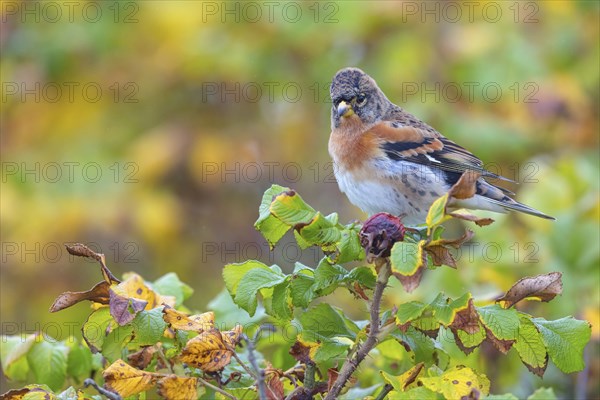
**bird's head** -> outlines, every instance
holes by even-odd
[[[389,104],[389,101],[371,77],[358,68],[344,68],[336,73],[333,79],[330,89],[330,94],[332,102],[332,123],[333,127],[338,127],[350,119],[358,117],[362,123],[369,124],[377,122],[384,114]]]

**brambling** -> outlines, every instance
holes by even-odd
[[[414,225],[424,223],[429,208],[434,201],[448,191],[458,180],[465,171],[472,170],[482,174],[475,183],[475,194],[471,197],[459,200],[454,198],[447,204],[451,208],[461,208],[487,210],[496,212],[517,211],[547,219],[554,218],[514,200],[509,196],[515,193],[487,182],[484,178],[491,178],[512,181],[484,169],[482,161],[464,148],[456,144],[425,123],[388,100],[372,78],[358,68],[345,68],[336,73],[331,84],[330,93],[333,104],[331,118],[332,130],[329,142],[329,152],[333,160],[335,174],[340,190],[345,193],[351,202],[369,214],[385,212],[402,217],[405,224]]]

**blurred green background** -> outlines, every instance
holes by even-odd
[[[422,287],[409,296],[399,286],[388,293],[388,304],[417,299],[431,300],[441,289],[453,297],[471,290],[477,299],[492,299],[521,277],[553,271],[563,272],[564,295],[548,304],[528,304],[527,312],[550,319],[571,315],[593,322],[593,342],[587,347],[588,368],[583,376],[564,376],[551,365],[543,381],[531,375],[515,356],[487,355],[486,365],[478,365],[491,377],[495,394],[510,391],[523,397],[539,386],[552,386],[561,397],[598,396],[600,273],[598,117],[599,105],[599,3],[595,1],[493,2],[249,2],[243,3],[184,1],[63,2],[3,1],[1,33],[2,108],[1,113],[1,318],[3,335],[40,330],[60,338],[79,333],[77,326],[89,310],[82,304],[52,316],[47,310],[59,292],[85,290],[102,278],[95,264],[70,257],[61,245],[80,241],[105,254],[115,275],[134,270],[150,281],[172,270],[196,290],[188,306],[201,311],[222,290],[221,267],[253,257],[289,270],[298,259],[313,267],[322,255],[312,248],[302,252],[288,242],[272,251],[253,227],[262,193],[272,182],[296,188],[312,206],[326,213],[339,211],[341,222],[365,218],[337,189],[327,151],[330,106],[327,87],[336,70],[346,66],[359,66],[375,78],[388,97],[479,156],[493,170],[522,183],[511,187],[518,199],[557,218],[555,223],[519,215],[495,215],[496,224],[477,229],[473,245],[460,255],[459,270],[441,269],[426,275]],[[330,299],[361,318],[353,299],[343,293]],[[2,391],[16,385],[2,380]]]

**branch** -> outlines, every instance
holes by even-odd
[[[258,380],[258,378],[256,375],[240,358],[235,351],[235,348],[227,344],[225,344],[227,350],[231,351],[233,356],[240,365],[253,379]]]
[[[324,400],[333,400],[337,398],[347,382],[359,365],[366,357],[371,350],[377,345],[380,328],[380,309],[383,292],[388,282],[391,272],[388,258],[377,258],[375,263],[379,270],[370,308],[370,329],[366,339],[362,345],[358,346],[355,355],[346,360],[342,367],[336,380]]]
[[[122,400],[122,397],[118,394],[103,388],[98,385],[93,379],[89,378],[83,381],[84,387],[92,386],[96,391],[110,400]]]
[[[247,344],[248,352],[248,359],[252,367],[256,373],[256,379],[259,395],[259,399],[262,400],[267,398],[266,394],[265,379],[265,371],[258,366],[255,355],[254,350],[255,342],[257,338],[260,333],[259,329],[253,340],[250,340],[245,334],[243,336]]]
[[[196,377],[197,380],[203,385],[215,391],[232,400],[239,400],[234,396],[230,394],[224,390],[212,384],[200,377]]]

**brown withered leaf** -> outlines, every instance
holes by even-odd
[[[460,219],[467,221],[473,222],[477,225],[481,227],[489,225],[493,223],[495,219],[489,218],[481,218],[473,214],[462,211],[455,211],[447,214],[455,218]]]
[[[89,290],[81,292],[73,292],[67,291],[58,296],[50,308],[50,312],[56,312],[62,310],[80,302],[86,300],[106,305],[109,304],[109,294],[110,284],[105,281],[101,281]]]
[[[327,372],[328,379],[327,384],[327,388],[329,392],[337,379],[339,375],[339,372],[337,368],[329,368]]]
[[[457,312],[452,322],[449,326],[450,328],[462,330],[469,334],[473,334],[480,331],[479,316],[474,306],[472,297],[468,302],[467,308],[461,310]]]
[[[503,308],[509,308],[518,302],[524,299],[530,299],[548,302],[558,295],[562,293],[562,274],[559,272],[550,272],[552,273],[538,275],[533,277],[525,277],[516,282],[505,295],[495,301],[503,303]]]
[[[174,309],[173,307],[166,305],[163,309],[163,319],[166,323],[170,324],[173,329],[188,331],[193,331],[200,332],[211,329],[215,327],[215,322],[214,313],[211,311],[201,314],[189,316],[181,312]]]
[[[285,396],[283,383],[280,379],[281,375],[277,370],[271,370],[268,374],[267,372],[265,377],[266,391],[266,396],[267,400],[283,400]]]
[[[450,252],[449,247],[452,247],[456,249],[460,248],[462,244],[471,239],[474,234],[472,230],[466,230],[464,234],[460,238],[452,239],[438,239],[425,244],[424,249],[431,257],[434,266],[446,265],[456,269],[456,261]]]
[[[157,384],[159,395],[168,400],[194,400],[198,398],[197,388],[199,379],[191,377],[183,377],[171,374],[159,380]]]
[[[522,361],[529,371],[538,376],[542,378],[548,365],[548,363],[549,357],[547,352],[546,354],[543,366],[536,367],[529,364],[523,360]]]
[[[28,398],[35,399],[51,399],[55,398],[54,394],[43,388],[36,385],[29,385],[23,388],[10,390],[0,395],[0,400],[19,400],[23,399],[25,395],[32,393],[37,394],[34,396],[28,396]]]
[[[115,283],[120,283],[120,280],[117,279],[108,268],[106,265],[106,262],[104,254],[98,253],[95,252],[88,247],[80,243],[76,243],[72,245],[65,245],[67,252],[72,255],[82,257],[91,258],[95,260],[99,263],[101,267],[101,271],[106,282],[110,284]]]
[[[413,275],[409,276],[405,276],[401,274],[392,272],[394,276],[398,279],[406,291],[409,293],[416,289],[419,285],[426,266],[426,255],[425,257],[425,263],[421,265]],[[424,251],[423,254],[427,254]]]
[[[298,362],[305,364],[313,363],[313,362],[310,356],[311,349],[314,347],[312,344],[306,343],[298,339],[290,349],[288,354],[292,355]]]
[[[468,199],[472,197],[476,194],[476,181],[481,177],[481,173],[477,172],[473,170],[466,170],[448,192],[449,198],[455,198],[460,200],[464,199]]]
[[[153,387],[161,375],[141,370],[134,368],[123,361],[119,359],[109,366],[103,373],[103,377],[105,381],[105,386],[110,390],[117,393],[122,397],[128,397],[147,390]]]
[[[156,352],[157,348],[160,344],[152,346],[147,346],[143,347],[135,353],[129,354],[127,358],[130,364],[139,369],[145,369],[149,365],[152,360],[153,356]]]
[[[513,340],[503,340],[496,337],[494,335],[488,328],[484,326],[484,327],[486,334],[486,340],[490,342],[495,348],[504,354],[505,354],[510,350],[513,345],[515,341]]]
[[[122,326],[127,324],[133,320],[138,313],[146,308],[147,301],[134,298],[127,297],[117,293],[112,287],[109,291],[110,297],[109,301],[110,313],[117,323]]]
[[[230,363],[233,352],[228,347],[229,343],[223,338],[229,336],[229,332],[225,332],[224,337],[218,329],[212,329],[201,333],[188,341],[180,356],[180,360],[200,369],[205,372],[215,372],[221,370]]]

